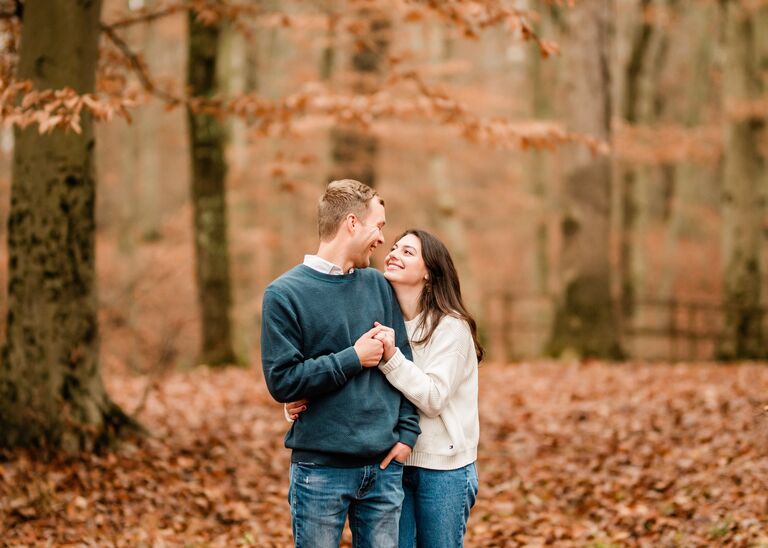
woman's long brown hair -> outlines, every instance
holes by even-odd
[[[441,319],[447,315],[459,318],[467,322],[470,328],[478,361],[482,360],[484,351],[478,339],[476,322],[467,310],[462,298],[459,278],[449,251],[441,241],[431,234],[425,231],[417,229],[408,229],[394,241],[398,241],[404,236],[410,234],[419,238],[422,248],[422,255],[428,274],[428,278],[419,298],[419,311],[423,313],[416,331],[423,334],[422,338],[411,342],[418,344],[426,344],[431,338]]]

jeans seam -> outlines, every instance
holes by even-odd
[[[298,466],[294,468],[296,473],[293,476],[293,480],[291,488],[291,504],[292,516],[295,526],[295,536],[294,540],[296,548],[301,548],[301,525],[302,521],[299,517],[299,509],[296,500],[295,486],[297,485],[299,468]]]
[[[464,495],[462,498],[462,509],[461,520],[458,524],[458,532],[457,539],[459,539],[459,543],[457,545],[458,548],[461,548],[464,534],[466,526],[467,500],[468,494],[470,487],[470,482],[468,469],[465,466],[464,470],[465,474],[465,488]]]

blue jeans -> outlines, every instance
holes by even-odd
[[[445,548],[462,547],[470,511],[475,502],[478,491],[478,478],[475,463],[455,470],[433,470],[409,466],[404,469],[403,484],[405,494],[400,522],[399,548]]]
[[[381,470],[377,464],[353,468],[341,468],[305,463],[291,463],[289,498],[291,510],[293,538],[296,548],[338,548],[347,514],[355,548],[395,548],[398,544],[398,526],[403,498],[402,478],[404,466],[393,460],[385,470]]]

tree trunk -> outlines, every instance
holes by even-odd
[[[552,355],[570,354],[618,359],[622,355],[611,293],[610,242],[611,162],[606,156],[595,156],[583,147],[574,147],[568,153],[563,193],[563,217],[561,223],[563,242],[561,265],[563,289],[558,298],[552,332],[546,348]],[[612,111],[611,52],[611,22],[614,8],[612,0],[588,0],[566,10],[567,37],[564,45],[563,64],[568,69],[566,96],[568,126],[572,130],[589,134],[610,142],[610,120]]]
[[[673,166],[634,165],[625,162],[621,167],[620,182],[621,207],[620,252],[619,269],[621,277],[621,324],[625,332],[631,332],[634,326],[649,325],[648,307],[639,306],[649,297],[648,278],[647,233],[651,225],[655,188],[661,187],[663,192],[661,220],[667,223],[676,190],[675,170]],[[653,0],[640,0],[635,18],[641,21],[633,33],[629,58],[625,71],[622,111],[621,116],[628,125],[647,125],[658,121],[663,117],[666,100],[662,87],[662,73],[666,66],[669,52],[669,31],[648,21],[648,10],[655,7]],[[639,339],[633,337],[625,340],[625,349],[633,355],[640,351]],[[676,0],[664,0],[665,8],[675,10]]]
[[[143,241],[151,242],[159,240],[162,236],[161,229],[161,221],[162,171],[161,162],[162,145],[159,136],[159,121],[164,111],[158,99],[153,99],[142,107],[142,111],[135,121],[138,136],[141,141],[139,163],[139,178],[136,182],[139,188],[139,204],[141,208],[141,215],[138,219],[141,237]]]
[[[135,138],[139,138],[138,159],[138,178],[136,182],[141,213],[138,219],[140,235],[144,241],[155,241],[161,238],[162,159],[162,143],[159,136],[160,122],[165,109],[159,99],[153,98],[142,106],[135,120]],[[164,68],[163,53],[158,49],[164,47],[158,31],[157,22],[150,22],[140,26],[138,41],[151,74],[159,74]],[[159,3],[155,0],[145,0],[144,5],[145,9],[152,10]]]
[[[93,164],[94,138],[91,118],[86,112],[81,119],[82,134],[60,130],[40,136],[36,125],[16,131],[8,235],[9,279],[6,345],[0,370],[0,446],[32,446],[71,451],[90,450],[104,446],[121,433],[138,426],[109,399],[99,375],[97,301],[95,269],[95,180]],[[36,89],[57,89],[69,86],[80,93],[93,92],[98,49],[100,1],[74,3],[62,0],[25,3],[18,74],[20,79],[32,79]]]
[[[642,239],[637,238],[642,211],[642,198],[648,190],[643,188],[649,182],[644,177],[639,186],[640,173],[636,166],[624,165],[620,176],[621,186],[621,201],[620,266],[623,321],[630,326],[635,314],[637,296],[640,289],[643,265],[642,260]],[[645,13],[652,0],[641,0],[638,6],[640,23],[634,33],[628,62],[625,75],[622,111],[622,116],[627,124],[637,124],[640,119],[640,109],[647,55],[650,49],[654,28],[646,19]]]
[[[720,185],[720,168],[704,168],[692,160],[686,160],[675,168],[675,189],[667,200],[664,237],[660,252],[662,271],[658,274],[657,289],[655,295],[660,302],[672,300],[680,271],[678,262],[679,244],[686,227],[687,217],[685,212],[687,204],[695,203],[703,188],[709,187],[715,178]],[[692,73],[686,82],[685,97],[685,107],[681,117],[685,126],[692,128],[702,124],[702,115],[707,111],[707,106],[722,101],[712,95],[720,92],[720,88],[713,90],[710,84],[711,73],[722,69],[722,56],[715,52],[724,47],[723,32],[719,32],[714,40],[711,31],[712,22],[718,20],[718,5],[702,6],[687,15],[688,19],[686,23],[690,36],[696,36],[696,41],[693,49],[694,55],[690,62]],[[656,309],[657,322],[668,322],[672,319],[665,316],[668,312]],[[717,66],[713,68],[713,62],[717,62]]]
[[[458,206],[453,183],[450,176],[449,159],[444,155],[438,152],[431,152],[429,163],[429,180],[435,192],[437,209],[437,225],[449,244],[456,267],[460,275],[462,290],[465,302],[472,306],[479,302],[479,296],[470,264],[465,225],[458,213]]]
[[[465,223],[459,214],[455,185],[451,175],[450,158],[437,147],[427,150],[429,158],[428,179],[434,191],[436,200],[436,225],[447,240],[457,269],[460,276],[464,301],[472,308],[479,309],[479,292],[473,276],[469,255]],[[439,21],[423,30],[428,31],[428,49],[433,64],[438,65],[450,60],[452,38],[445,33],[445,22]],[[415,51],[423,51],[425,46],[420,43],[414,45]]]
[[[377,89],[377,85],[381,78],[382,67],[391,39],[391,23],[385,10],[375,5],[358,10],[357,17],[367,25],[367,31],[363,34],[359,48],[352,56],[353,90],[357,93],[370,93]],[[331,130],[331,153],[332,167],[329,176],[331,180],[349,178],[355,179],[371,186],[376,186],[376,160],[378,149],[378,141],[375,136],[353,127],[340,126]]]
[[[212,365],[231,364],[237,362],[232,344],[230,311],[231,307],[231,289],[227,224],[225,176],[226,166],[224,155],[225,129],[223,123],[214,116],[206,113],[197,113],[188,109],[189,140],[190,144],[197,291],[201,315],[201,350],[198,363]],[[207,26],[197,21],[195,14],[191,12],[188,19],[189,39],[187,79],[192,96],[213,96],[216,91],[216,65],[221,29],[216,25]]]
[[[331,9],[326,10],[327,22],[327,27],[325,37],[326,41],[322,50],[320,62],[319,73],[320,79],[326,82],[330,81],[333,76],[336,63],[336,46],[337,24],[337,16]]]
[[[229,24],[222,28],[217,63],[219,88],[228,96],[235,96],[255,91],[258,84],[259,59],[257,53],[257,40],[247,39],[240,30]],[[246,122],[237,117],[232,117],[227,122],[230,177],[232,181],[239,181],[247,177],[250,159],[248,129]]]
[[[532,263],[532,274],[534,293],[538,296],[547,296],[554,292],[554,285],[552,281],[551,246],[552,248],[551,219],[552,213],[557,210],[556,201],[557,193],[552,166],[555,160],[552,152],[533,149],[528,152],[530,159],[530,184],[531,192],[537,199],[539,206],[535,219],[534,248],[534,259]],[[550,91],[553,74],[545,70],[545,65],[556,61],[554,60],[544,60],[538,48],[528,46],[527,54],[528,79],[531,85],[531,109],[534,118],[547,120],[553,117],[553,97]],[[548,10],[544,10],[536,29],[538,33],[544,36],[553,34],[554,29],[548,16]]]
[[[137,233],[142,231],[138,228],[150,209],[140,198],[147,174],[143,170],[143,155],[155,145],[153,135],[146,143],[143,128],[148,116],[146,112],[147,105],[144,105],[132,113],[132,122],[118,121],[114,128],[118,136],[113,146],[119,153],[119,171],[120,179],[116,228],[116,237],[121,265],[120,272],[120,300],[117,304],[122,314],[127,328],[126,335],[129,339],[129,347],[134,348],[138,343],[136,328],[138,319],[137,304],[133,296],[138,279],[137,258]],[[131,48],[145,52],[145,58],[153,60],[152,51],[147,49],[148,45],[145,27],[151,27],[152,23],[145,25],[130,27],[125,31],[125,39]],[[123,358],[129,370],[135,370],[140,360],[140,354],[129,350]]]
[[[762,224],[765,211],[767,178],[765,160],[760,151],[760,141],[764,138],[765,120],[757,115],[737,118],[726,119],[725,144],[724,190],[722,200],[723,222],[723,267],[724,324],[717,355],[722,359],[738,359],[761,358],[767,355],[762,315],[760,310],[762,278],[761,265]],[[725,5],[726,23],[726,58],[724,78],[724,94],[726,115],[740,101],[760,98],[764,92],[761,73],[768,61],[768,8],[748,9],[740,2],[732,0]]]
[[[119,294],[121,298],[118,305],[125,321],[131,349],[138,344],[136,335],[137,307],[133,297],[138,278],[136,247],[136,230],[139,215],[138,182],[139,177],[137,167],[139,163],[141,145],[135,128],[126,121],[118,121],[116,131],[118,138],[114,144],[119,153],[119,172],[120,178],[115,226],[117,245],[121,267],[119,271]],[[123,357],[129,370],[135,370],[140,357],[138,353],[130,351]],[[134,116],[134,123],[142,115]]]

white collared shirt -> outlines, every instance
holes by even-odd
[[[303,264],[308,267],[319,272],[332,275],[344,275],[343,271],[341,267],[316,255],[310,255],[308,254],[304,256]],[[350,274],[354,269],[350,269]]]

